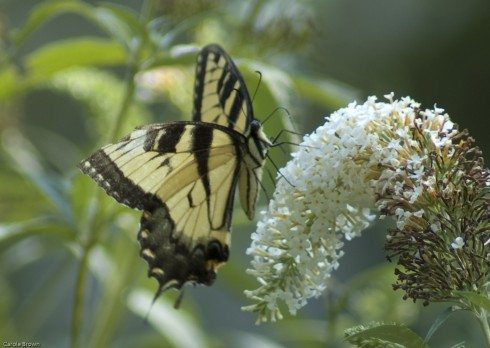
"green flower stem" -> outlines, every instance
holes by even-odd
[[[121,300],[121,294],[127,289],[133,288],[136,282],[140,280],[140,275],[139,268],[134,265],[138,263],[139,255],[134,249],[134,244],[132,239],[128,243],[128,236],[121,236],[117,244],[113,246],[114,254],[118,260],[117,268],[117,272],[109,274],[102,293],[93,323],[92,323],[89,343],[88,347],[108,347],[118,328],[121,321],[124,321],[124,312],[126,308],[120,304]]]
[[[82,256],[80,262],[79,272],[78,272],[76,281],[75,290],[73,312],[72,318],[71,333],[71,347],[76,348],[80,347],[80,342],[79,340],[82,323],[84,295],[84,291],[86,287],[86,283],[88,271],[88,265],[89,255],[92,248],[88,242],[85,247],[82,251]]]
[[[490,348],[490,329],[486,310],[482,309],[481,309],[479,313],[476,313],[476,316],[480,324],[482,330],[485,336],[486,342],[488,347]]]
[[[151,20],[151,16],[154,8],[155,6],[155,0],[146,0],[148,1],[144,1],[141,11],[140,18],[142,21],[147,22]]]
[[[108,135],[108,142],[112,142],[116,141],[121,128],[125,120],[128,113],[129,108],[133,99],[135,88],[135,84],[134,80],[139,68],[137,64],[133,63],[129,67],[126,77],[125,86],[126,84],[125,93],[120,110],[117,114],[113,124],[111,130]]]
[[[100,201],[102,194],[102,190],[97,190],[94,201],[95,207],[92,211],[93,213],[88,215],[88,237],[86,243],[82,244],[82,252],[79,271],[77,277],[75,287],[74,306],[73,311],[71,333],[71,346],[74,348],[80,347],[80,334],[83,321],[83,311],[84,297],[89,269],[89,257],[92,250],[96,245],[104,229],[96,225],[99,216],[101,216]],[[127,71],[125,83],[125,92],[121,106],[114,120],[114,122],[108,135],[108,141],[112,142],[115,141],[125,120],[134,95],[135,87],[134,79],[139,69],[137,61],[140,55],[141,48],[138,48],[135,53]]]

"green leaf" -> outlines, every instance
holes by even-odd
[[[48,267],[42,269],[42,276],[35,280],[28,289],[22,289],[16,296],[23,296],[23,301],[17,308],[15,315],[16,320],[21,323],[23,332],[41,332],[44,328],[44,323],[48,322],[57,313],[57,309],[60,304],[60,299],[59,295],[67,291],[66,287],[67,283],[72,281],[73,265],[72,256],[58,247],[51,249],[45,243],[28,247],[22,247],[23,257],[13,266],[16,271],[16,275],[25,273],[23,267],[30,263],[42,263],[51,257],[59,260]],[[35,268],[39,272],[40,268]]]
[[[134,249],[134,239],[127,233],[119,237],[104,247],[101,245],[93,250],[90,262],[90,270],[97,276],[100,281],[101,290],[91,326],[89,330],[88,341],[87,347],[108,347],[117,335],[117,331],[123,321],[125,320],[127,311],[124,305],[121,305],[121,295],[125,289],[134,287],[136,280],[142,275],[141,271],[145,266],[138,262],[139,258],[138,254]],[[125,225],[134,227],[137,223],[137,219],[131,219],[131,222]]]
[[[25,63],[28,73],[28,79],[32,82],[43,81],[51,76],[55,73],[64,69],[75,66],[111,66],[124,64],[126,60],[126,53],[121,45],[111,40],[87,37],[78,39],[62,40],[48,44],[33,52],[27,57]]]
[[[277,112],[277,116],[269,118],[267,122],[264,126],[267,134],[272,138],[276,136],[280,130],[284,130],[297,131],[291,117],[289,116],[289,112],[294,113],[291,106],[295,104],[294,96],[296,94],[289,75],[283,71],[277,68],[254,60],[244,59],[239,59],[237,62],[240,69],[248,86],[258,85],[261,80],[260,88],[255,96],[252,95],[255,116],[263,121],[270,115]],[[279,164],[286,159],[277,152],[274,159]],[[299,143],[299,138],[289,133],[286,133],[292,142]],[[278,107],[287,109],[289,111],[277,110]],[[253,88],[248,91],[253,94]],[[260,76],[257,72],[261,72],[262,78]]]
[[[311,77],[286,72],[273,66],[251,60],[240,60],[247,69],[251,71],[260,71],[264,77],[263,82],[267,85],[277,102],[286,107],[290,104],[292,95],[318,103],[331,109],[337,109],[354,100],[358,93],[351,87],[336,81],[325,79],[315,79]]]
[[[68,240],[72,240],[74,236],[67,228],[60,228],[60,221],[55,216],[45,215],[30,220],[8,224],[0,224],[0,250],[9,246],[23,239],[31,236],[35,234],[54,234],[61,238]]]
[[[120,106],[124,92],[124,82],[117,78],[112,74],[102,70],[89,67],[83,67],[64,70],[54,75],[47,85],[57,91],[61,91],[65,95],[69,95],[82,104],[90,117],[86,118],[87,123],[87,127],[93,131],[93,135],[100,141],[102,140],[100,134],[105,134],[116,116],[117,111]],[[128,132],[132,130],[137,126],[150,121],[150,113],[142,104],[135,101],[130,107],[128,117],[125,123],[123,131]],[[99,143],[100,146],[105,144]]]
[[[145,63],[143,69],[150,69],[157,68],[163,66],[174,66],[178,65],[189,66],[195,64],[197,54],[199,51],[199,47],[195,45],[175,45],[169,50],[163,50],[156,53],[154,57],[150,60]]]
[[[281,338],[281,341],[286,342],[294,342],[298,345],[302,342],[310,342],[325,343],[333,339],[328,337],[328,333],[325,329],[328,325],[327,321],[321,320],[315,320],[303,318],[299,320],[295,318],[289,320],[285,319],[281,322],[276,324],[277,326],[276,330]]]
[[[188,23],[188,19],[181,22],[174,28],[172,28],[172,23],[169,18],[163,17],[157,17],[149,22],[147,25],[149,32],[150,37],[154,45],[158,47],[159,50],[167,50],[171,48],[175,41],[177,37],[183,33],[189,27],[184,24]]]
[[[0,101],[5,100],[9,98],[13,95],[17,93],[20,87],[19,80],[21,79],[19,75],[13,66],[7,66],[0,70]]]
[[[46,21],[51,18],[62,13],[69,12],[75,12],[90,17],[93,7],[80,1],[70,0],[66,1],[49,1],[42,3],[34,8],[30,13],[26,21],[21,29],[14,30],[12,34],[12,41],[18,46],[22,44],[25,40]]]
[[[464,348],[466,347],[465,343],[467,342],[463,341],[461,342],[460,342],[450,347],[451,348]]]
[[[74,223],[74,219],[70,207],[68,195],[66,191],[66,185],[63,179],[54,175],[47,175],[43,168],[38,155],[32,144],[19,132],[15,129],[8,129],[3,132],[3,145],[6,151],[11,157],[15,169],[32,182],[56,207],[58,211],[66,222],[72,227]]]
[[[92,15],[92,19],[105,31],[118,42],[126,47],[131,51],[134,45],[141,43],[141,39],[137,40],[132,40],[136,38],[132,29],[128,24],[110,10],[105,8],[98,8],[94,10]]]
[[[233,347],[246,347],[269,348],[283,348],[284,346],[278,343],[274,342],[271,338],[255,333],[246,332],[242,331],[233,332],[232,337],[233,341]]]
[[[289,74],[278,68],[253,60],[241,59],[236,61],[238,61],[240,69],[244,71],[248,71],[250,73],[255,73],[255,71],[259,71],[263,76],[263,80],[262,80],[267,87],[277,103],[282,106],[288,108],[291,104],[291,99],[294,92],[294,88],[291,80]]]
[[[69,12],[78,14],[94,22],[111,36],[125,46],[130,48],[136,43],[135,38],[138,38],[140,42],[147,42],[149,37],[144,24],[141,23],[135,13],[125,7],[107,3],[100,7],[94,7],[81,1],[70,0],[64,1],[49,1],[35,7],[31,12],[25,24],[19,29],[13,32],[12,41],[18,46],[25,42],[29,37],[36,30],[45,22],[55,16]]]
[[[432,336],[447,319],[450,315],[456,311],[454,307],[451,306],[446,309],[438,315],[438,316],[434,322],[429,329],[426,336],[424,340],[424,342],[428,342]]]
[[[467,291],[454,291],[454,294],[459,296],[467,300],[473,304],[479,307],[483,308],[487,311],[490,312],[490,299],[487,297],[475,292]]]
[[[128,308],[142,318],[146,316],[150,325],[176,347],[183,347],[196,348],[207,347],[205,336],[195,321],[193,317],[182,310],[177,311],[168,301],[162,299],[152,304],[153,293],[143,290],[137,290],[130,293],[128,299]]]
[[[340,82],[324,79],[325,80],[311,79],[313,78],[297,75],[293,75],[291,78],[294,84],[294,85],[300,96],[304,98],[334,110],[344,106],[348,103],[354,100],[357,93],[352,87],[342,84]]]
[[[141,41],[145,42],[149,41],[149,34],[146,29],[145,25],[139,20],[138,14],[131,9],[127,7],[118,4],[106,2],[102,2],[100,8],[97,9],[98,14],[99,13],[104,10],[109,12],[122,23],[125,23],[127,27],[131,30],[133,36],[137,36],[140,37]]]
[[[166,17],[159,17],[154,19],[147,24],[150,34],[149,34],[152,40],[159,50],[167,50],[173,46],[177,46],[173,43],[177,42],[179,37],[185,37],[185,33],[190,30],[199,26],[209,18],[210,12],[201,12],[193,15],[177,23],[174,23]]]
[[[385,324],[369,328],[348,336],[345,340],[360,347],[369,347],[382,346],[382,344],[393,344],[400,345],[407,348],[412,348],[429,347],[418,335],[408,328],[404,326],[392,324],[388,325]]]

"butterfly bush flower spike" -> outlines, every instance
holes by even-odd
[[[246,291],[246,295],[255,303],[242,309],[258,313],[258,322],[281,319],[281,302],[293,315],[313,297],[319,297],[325,289],[332,271],[338,268],[344,242],[358,236],[377,217],[393,216],[396,220],[396,227],[388,236],[386,247],[390,256],[399,256],[399,264],[405,269],[408,256],[422,258],[414,252],[418,245],[417,233],[424,230],[437,235],[437,241],[453,254],[469,246],[479,248],[484,259],[489,256],[483,244],[488,238],[488,194],[486,204],[480,202],[474,218],[482,223],[474,225],[476,236],[467,236],[462,229],[447,231],[450,212],[433,211],[435,202],[440,200],[438,185],[444,183],[445,196],[450,197],[462,182],[455,182],[448,186],[447,168],[462,165],[460,161],[470,151],[473,157],[459,171],[458,180],[474,180],[474,198],[485,195],[484,188],[488,188],[488,171],[482,167],[481,157],[465,133],[459,132],[442,108],[420,111],[420,105],[408,97],[396,101],[392,94],[385,96],[388,102],[377,102],[376,97],[371,97],[363,104],[352,103],[327,117],[326,123],[305,138],[281,173],[289,180],[280,180],[267,211],[263,211],[248,252],[253,258],[248,273],[256,277],[260,285],[257,289]],[[411,298],[410,285],[418,286],[408,274],[398,270],[398,282],[394,287],[404,289]],[[474,277],[480,277],[489,269],[480,262]]]

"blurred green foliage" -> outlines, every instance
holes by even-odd
[[[401,294],[391,291],[393,267],[381,262],[385,225],[381,224],[366,232],[364,237],[349,243],[337,278],[332,280],[331,291],[294,317],[289,317],[279,323],[255,327],[253,314],[240,312],[240,306],[247,304],[242,290],[254,288],[255,280],[244,274],[249,260],[245,254],[254,226],[239,209],[235,209],[232,256],[212,288],[188,288],[180,311],[171,308],[177,294],[167,293],[152,308],[150,304],[157,284],[146,278],[146,265],[138,256],[136,233],[139,214],[115,203],[76,170],[76,164],[98,147],[141,124],[190,118],[195,55],[201,46],[213,42],[221,44],[236,61],[245,78],[251,93],[259,86],[254,102],[255,116],[262,120],[279,106],[289,109],[293,122],[280,111],[265,124],[265,130],[271,137],[284,128],[307,132],[320,124],[323,116],[357,98],[394,91],[400,96],[408,94],[420,101],[445,107],[455,120],[474,135],[482,148],[489,150],[485,97],[490,96],[488,31],[483,26],[490,18],[486,0],[453,5],[439,0],[430,4],[348,1],[251,0],[117,1],[110,2],[9,0],[0,4],[0,315],[2,340],[40,342],[43,346],[64,347],[71,343],[93,347],[175,346],[180,347],[302,347],[347,346],[342,331],[355,325],[377,321],[404,323],[423,338],[444,306],[421,307],[400,300]],[[430,346],[453,345],[463,339],[471,346],[481,345],[480,333],[463,314],[453,314],[431,338]],[[276,148],[271,157],[279,166],[288,159],[285,154]],[[265,186],[270,193],[274,188],[266,177]],[[262,73],[262,83],[258,86],[257,70]]]

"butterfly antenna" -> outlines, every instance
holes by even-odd
[[[255,73],[257,73],[259,75],[259,79],[254,91],[251,102],[253,106],[253,103],[255,99],[255,97],[257,93],[262,80],[262,74],[261,72],[256,70]]]
[[[267,116],[266,117],[262,123],[263,126],[277,111],[282,110],[287,114],[289,118],[291,117],[289,111],[284,107],[278,106],[280,107],[277,107]]]

